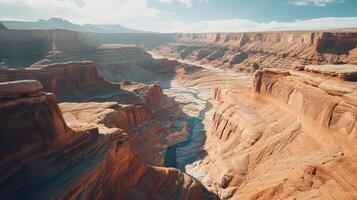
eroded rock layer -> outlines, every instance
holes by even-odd
[[[102,135],[97,127],[84,126],[71,128],[67,126],[53,94],[43,92],[41,83],[37,81],[16,81],[14,82],[4,82],[0,84],[1,142],[0,166],[1,170],[0,191],[2,198],[9,199],[86,199],[90,198],[103,199],[154,199],[204,199],[204,188],[196,181],[178,170],[148,166],[132,148],[130,137],[120,129]],[[103,115],[105,119],[111,118]]]
[[[355,173],[357,165],[351,164],[356,158],[356,148],[354,144],[356,139],[356,130],[357,108],[353,99],[356,87],[356,82],[351,82],[326,74],[311,72],[311,67],[307,67],[305,71],[292,71],[280,69],[266,69],[257,71],[251,88],[225,86],[215,90],[211,119],[206,120],[207,132],[207,141],[205,145],[206,157],[185,167],[187,172],[202,181],[202,183],[218,194],[221,199],[283,199],[287,198],[322,199],[355,199],[357,188],[353,186],[357,179]]]
[[[176,44],[163,45],[154,52],[159,54],[193,61],[197,61],[201,64],[209,64],[216,67],[223,68],[231,68],[235,71],[254,72],[255,70],[267,67],[290,68],[299,68],[307,64],[339,64],[344,63],[357,64],[357,51],[356,47],[357,41],[357,32],[272,32],[270,33],[206,33],[178,34]]]
[[[95,62],[86,61],[88,62],[78,62],[58,63],[54,64],[37,66],[36,68],[14,69],[4,69],[0,70],[0,81],[27,80],[35,79],[40,81],[44,87],[44,91],[56,93],[61,101],[65,100],[70,101],[74,101],[76,98],[81,99],[85,99],[91,96],[100,96],[100,94],[120,92],[117,86],[105,82],[103,78],[98,75]]]

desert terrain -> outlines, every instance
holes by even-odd
[[[219,199],[357,199],[357,150],[356,146],[357,126],[357,33],[353,30],[222,33],[190,33],[164,34],[151,37],[154,33],[132,33],[103,35],[63,30],[15,30],[1,29],[0,37],[0,195],[5,199]]]

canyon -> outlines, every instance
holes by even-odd
[[[355,143],[357,131],[357,32],[351,31],[297,32],[237,33],[196,33],[156,35],[152,33],[134,34],[124,34],[108,37],[63,30],[38,30],[34,31],[0,30],[0,37],[0,117],[0,166],[1,170],[0,193],[5,199],[357,199],[357,172]]]

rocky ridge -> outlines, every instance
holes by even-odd
[[[240,72],[253,72],[258,69],[269,67],[282,68],[299,68],[308,64],[339,64],[344,63],[353,64],[357,64],[356,43],[356,32],[269,32],[267,33],[196,33],[178,34],[176,37],[176,42],[168,45],[163,45],[154,51],[159,54],[197,62],[201,64],[209,64],[219,68],[230,69]]]

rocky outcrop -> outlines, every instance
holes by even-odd
[[[305,71],[313,72],[321,74],[325,74],[330,76],[337,77],[343,80],[352,81],[356,81],[357,77],[357,66],[355,65],[350,65],[347,64],[343,65],[308,65],[304,67]]]
[[[23,150],[28,153],[49,144],[60,141],[71,136],[72,131],[67,126],[65,123],[55,97],[53,94],[43,93],[41,82],[36,81],[24,80],[25,81],[4,82],[0,84],[0,98],[1,120],[0,125],[1,131],[1,151],[0,156],[1,160],[5,160],[10,157],[19,153]],[[22,122],[18,123],[20,119]]]
[[[95,62],[79,62],[59,63],[47,65],[41,65],[36,67],[23,69],[6,69],[0,70],[0,81],[9,81],[18,80],[35,79],[40,81],[44,87],[44,91],[49,92],[54,92],[58,96],[60,101],[80,99],[90,98],[92,96],[97,96],[101,94],[119,92],[118,86],[112,85],[104,81],[104,79],[98,75]]]
[[[150,166],[146,164],[134,150],[127,135],[122,131],[115,131],[105,134],[101,134],[97,127],[83,126],[74,129],[68,127],[63,118],[58,106],[54,95],[42,92],[42,85],[37,81],[18,81],[16,82],[4,82],[0,84],[0,109],[1,113],[0,130],[1,143],[0,162],[1,175],[0,182],[0,195],[6,199],[66,199],[70,198],[81,199],[95,198],[102,199],[114,198],[121,199],[204,199],[204,189],[197,181],[177,170]],[[111,118],[103,114],[100,123],[111,124],[105,120]],[[88,110],[94,109],[95,105],[87,104]],[[118,104],[114,104],[107,103],[107,108]]]
[[[99,128],[100,132],[104,133],[108,132],[117,131],[116,127],[117,128],[127,132],[131,129],[139,126],[152,119],[152,113],[146,107],[138,105],[123,105],[116,102],[106,102],[98,103],[100,102],[77,103],[69,103],[65,102],[60,104],[61,110],[67,123],[71,127],[82,127],[87,125],[91,125]]]

